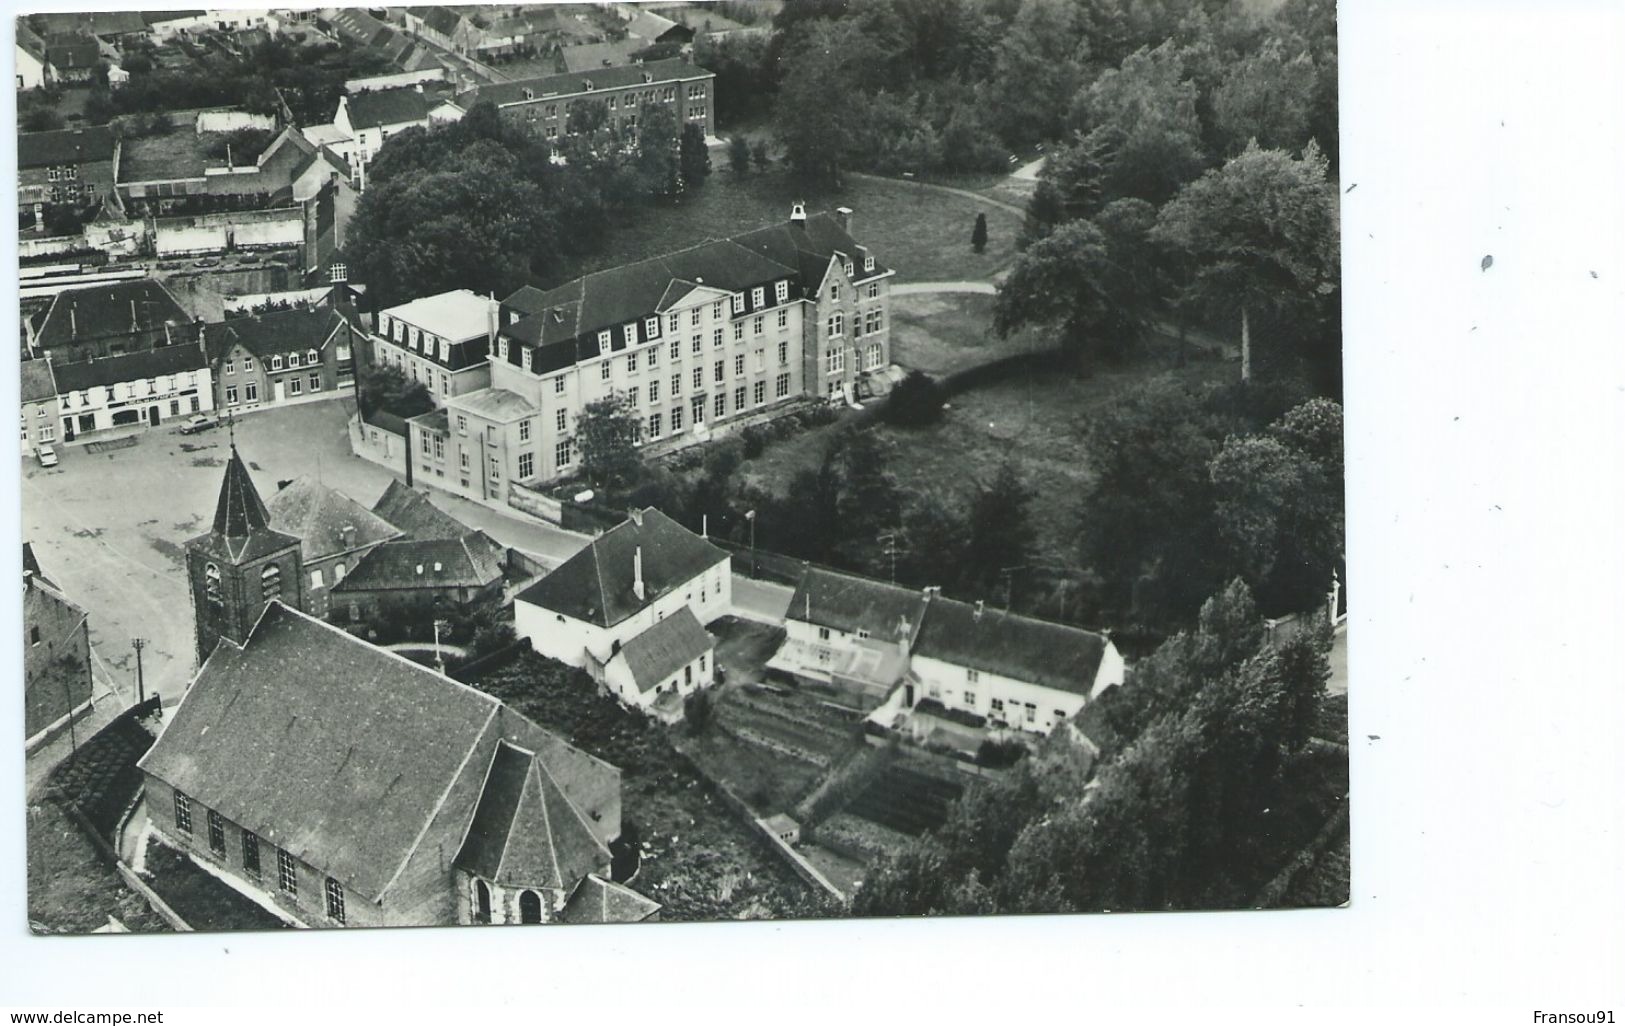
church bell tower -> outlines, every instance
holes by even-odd
[[[303,609],[300,541],[270,528],[268,513],[233,442],[210,531],[185,543],[186,559],[195,629],[196,655],[199,665],[208,658],[222,638],[242,644],[268,602],[278,599],[295,609]]]

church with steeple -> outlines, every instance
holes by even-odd
[[[305,610],[299,538],[273,530],[269,513],[233,443],[210,531],[186,542],[186,562],[193,606],[198,663],[205,661],[222,638],[242,646],[265,607],[275,599],[298,610]]]

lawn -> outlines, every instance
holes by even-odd
[[[1069,564],[1073,558],[1078,498],[1089,479],[1086,437],[1090,410],[1147,378],[1171,368],[1161,353],[1086,377],[1034,368],[954,396],[942,421],[928,428],[900,428],[878,423],[874,430],[893,445],[890,469],[905,490],[949,504],[964,505],[973,487],[991,482],[1004,459],[1015,459],[1035,496],[1030,509],[1037,528],[1042,560]],[[740,482],[782,494],[797,471],[817,468],[839,425],[831,425],[773,444],[760,456],[741,465]],[[1187,382],[1224,381],[1234,371],[1227,362],[1197,360],[1174,372]],[[939,343],[947,353],[953,343]]]
[[[987,280],[1012,262],[1021,219],[1008,212],[970,199],[933,192],[905,182],[851,178],[840,191],[809,192],[782,170],[738,178],[725,168],[725,153],[712,151],[713,172],[704,186],[671,203],[639,208],[610,232],[602,250],[574,263],[552,285],[584,273],[686,248],[710,238],[722,238],[786,220],[794,201],[804,199],[811,213],[846,206],[853,209],[852,234],[857,241],[872,248],[879,261],[896,270],[896,281]],[[985,253],[974,254],[969,241],[977,212],[988,214],[990,238]]]
[[[288,928],[286,923],[248,899],[191,861],[189,857],[154,840],[149,840],[145,861],[145,875],[150,886],[187,924],[200,931],[271,930]]]
[[[169,931],[169,925],[149,907],[143,898],[128,887],[56,801],[43,801],[28,807],[27,838],[27,900],[29,928],[36,933],[86,933],[106,925],[109,916],[115,917],[133,932]]]
[[[992,328],[994,297],[988,295],[936,293],[896,296],[891,299],[891,361],[906,369],[919,370],[938,377],[1012,355],[1037,349],[1045,343],[1045,334],[1037,329],[1025,329],[1004,340]]]

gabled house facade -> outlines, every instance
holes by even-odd
[[[270,312],[227,319],[215,328],[216,343],[212,360],[216,408],[239,412],[331,398],[354,390],[355,351],[365,337],[354,309],[330,299],[310,308]]]
[[[792,598],[785,617],[786,639],[767,667],[834,691],[842,700],[867,712],[886,704],[895,710],[950,711],[978,717],[993,728],[1045,733],[1079,713],[1087,703],[1124,680],[1126,663],[1110,639],[1102,634],[942,597],[934,588],[918,591],[851,575],[809,567]]]
[[[150,819],[161,841],[227,876],[294,923],[310,927],[395,926],[558,922],[583,886],[592,896],[611,870],[609,845],[621,832],[619,770],[570,746],[492,698],[273,600],[240,641],[226,640],[208,657],[154,745],[139,762]]]
[[[730,611],[732,580],[729,555],[650,506],[588,543],[584,548],[514,599],[514,631],[540,654],[589,671],[602,682],[606,666],[637,637],[685,609],[698,624],[708,623]],[[697,651],[682,663],[661,663],[661,673],[647,679],[663,678],[667,665],[680,667],[701,657]]]
[[[20,210],[33,210],[36,216],[36,227],[43,231],[42,207],[60,204],[86,209],[104,201],[117,202],[114,186],[120,143],[107,125],[41,132],[25,132],[17,134],[18,180],[18,202]]]
[[[330,595],[375,549],[403,536],[400,531],[349,497],[306,475],[279,489],[266,504],[271,529],[300,540],[300,573],[304,579],[302,610],[323,618],[329,614]]]

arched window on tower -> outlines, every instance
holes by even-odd
[[[520,920],[522,924],[542,924],[542,909],[540,897],[533,891],[525,890],[520,893],[519,902]]]
[[[216,564],[208,563],[205,569],[205,591],[207,601],[218,606],[223,604],[223,599],[220,570]]]
[[[275,563],[265,567],[261,574],[262,600],[267,602],[280,597],[282,588],[280,568]]]
[[[476,923],[487,924],[491,923],[491,896],[489,888],[483,880],[475,879],[474,884],[474,899],[473,918]]]

